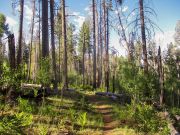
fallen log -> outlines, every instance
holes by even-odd
[[[32,84],[22,83],[21,86],[21,88],[42,88],[42,85],[40,84]]]
[[[131,101],[130,95],[129,97],[127,94],[117,94],[109,92],[96,92],[95,95],[102,96],[104,96],[110,98],[115,101],[119,101],[118,102],[123,104],[126,103],[130,103]]]

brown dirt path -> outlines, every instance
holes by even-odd
[[[103,135],[121,135],[117,133],[118,134],[114,134],[113,130],[118,127],[118,121],[115,121],[112,116],[113,115],[112,112],[112,108],[110,104],[111,103],[107,101],[109,100],[103,98],[99,96],[94,95],[90,97],[89,100],[92,103],[96,105],[96,109],[98,113],[99,112],[101,114],[102,114],[104,124],[103,131]]]

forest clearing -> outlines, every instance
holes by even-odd
[[[180,135],[180,18],[179,14],[180,0],[132,0],[134,1],[126,0],[0,0],[0,135]]]

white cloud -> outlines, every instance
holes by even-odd
[[[90,6],[88,6],[84,9],[88,15],[91,16],[92,15],[92,11]]]
[[[24,19],[27,21],[24,21],[28,24],[30,24],[33,13],[32,14],[32,9],[29,5],[25,4],[24,7]],[[14,9],[19,12],[20,12],[20,5],[19,5]]]
[[[122,12],[124,12],[128,11],[128,6],[124,6],[122,9]]]
[[[113,12],[116,14],[123,12],[123,13],[128,11],[129,7],[128,9],[128,6],[123,6],[125,7],[120,7]]]
[[[32,8],[27,5],[24,5],[24,9],[25,13],[24,16],[27,21],[27,23],[30,23],[31,22],[32,14],[33,16],[32,9]]]
[[[115,48],[118,52],[118,55],[122,56],[126,56],[127,55],[127,51],[126,50],[123,41],[121,45],[119,41],[119,36],[115,33],[114,32],[110,38],[110,46]]]
[[[72,15],[76,16],[80,15],[80,12],[72,12]]]
[[[6,23],[8,23],[10,27],[16,27],[18,23],[17,21],[12,18],[8,16],[6,16]]]
[[[78,29],[79,28],[83,25],[84,20],[85,22],[85,17],[80,15],[78,16],[74,19],[74,21],[77,25]]]
[[[170,42],[174,43],[174,36],[175,32],[173,31],[167,31],[163,33],[157,33],[155,36],[155,40],[158,46],[159,44],[161,46],[163,50],[167,49],[167,44],[171,43]]]
[[[84,10],[88,12],[90,11],[90,7],[88,5]]]

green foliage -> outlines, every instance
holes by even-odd
[[[42,135],[47,135],[48,131],[48,126],[46,125],[38,125],[39,134]]]
[[[68,72],[68,77],[69,81],[68,79],[69,84],[73,87],[71,88],[80,88],[78,87],[81,83],[81,77],[77,72],[73,71],[72,70],[69,74]]]
[[[77,118],[77,122],[82,128],[83,130],[85,125],[86,125],[87,121],[87,112],[82,112],[84,113],[80,113],[78,119]]]
[[[77,115],[76,110],[72,109],[71,108],[68,112],[68,115],[70,120],[72,124],[73,129],[74,127],[74,125],[76,121],[77,117]]]
[[[53,106],[49,105],[44,105],[40,107],[39,110],[40,114],[42,115],[55,116],[56,114],[53,110]]]
[[[83,97],[79,98],[79,100],[74,103],[74,108],[82,110],[91,110],[92,108],[90,104],[88,102],[85,96],[81,96]]]
[[[2,37],[4,32],[5,28],[6,17],[2,14],[0,12],[0,39]]]
[[[17,114],[11,116],[7,116],[3,117],[1,121],[0,122],[0,134],[9,134],[14,135],[12,134],[17,135],[17,134],[20,135],[23,131],[23,129],[31,125],[32,124],[33,116],[30,114],[23,112],[19,113],[15,113]]]
[[[177,99],[175,99],[175,94],[177,98],[178,96],[178,91],[180,87],[180,81],[178,77],[178,74],[179,72],[177,68],[177,63],[179,60],[178,49],[176,52],[175,48],[177,48],[172,44],[171,43],[168,47],[168,51],[166,56],[165,59],[165,66],[164,71],[166,75],[165,78],[164,86],[165,92],[165,101],[167,105],[172,106],[176,106],[178,107],[177,101],[176,103]]]
[[[80,55],[81,57],[83,53],[83,41],[85,37],[85,49],[84,47],[85,50],[84,51],[90,53],[91,52],[90,39],[90,26],[88,21],[84,22],[82,26],[80,31],[79,40],[78,49],[80,53]]]
[[[139,132],[149,133],[153,134],[158,133],[163,134],[169,134],[168,123],[160,117],[153,107],[144,103],[140,104],[142,103],[137,104],[134,102],[133,101],[131,105],[121,106],[122,107],[117,106],[113,106],[114,115],[117,119],[118,117],[121,122],[126,121],[127,126],[128,126],[135,129]]]
[[[158,84],[157,75],[154,70],[149,69],[149,73],[147,78],[144,74],[144,70],[134,64],[130,63],[125,59],[120,59],[120,61],[118,73],[118,77],[121,90],[121,92],[123,91],[127,93],[131,94],[132,97],[137,100],[143,100],[156,98],[157,93],[158,89]]]
[[[4,62],[3,65],[3,72],[1,76],[0,83],[1,86],[12,86],[18,90],[20,89],[21,79],[20,81],[21,75],[21,74],[20,70],[16,70],[12,71],[11,70],[8,64],[6,63],[8,62]]]
[[[160,118],[158,118],[158,117],[152,106],[144,104],[138,104],[136,107],[136,109],[133,117],[134,117],[135,120],[138,124],[138,128],[140,131],[147,132],[151,132],[153,133],[159,131],[161,128],[161,126],[165,126],[160,124],[164,124],[161,120],[160,122]]]
[[[49,85],[51,80],[51,76],[50,71],[51,67],[50,66],[50,62],[48,58],[44,58],[46,59],[42,59],[40,62],[41,67],[38,72],[37,78],[37,82],[44,85],[45,86]]]
[[[174,108],[170,108],[170,113],[173,115],[180,115],[180,108],[172,107]]]
[[[21,112],[32,113],[33,109],[30,104],[29,101],[21,98],[16,99],[18,100],[18,105],[19,109]]]
[[[93,87],[90,85],[83,85],[85,86],[81,85],[80,84],[80,88],[86,91],[93,91]]]

